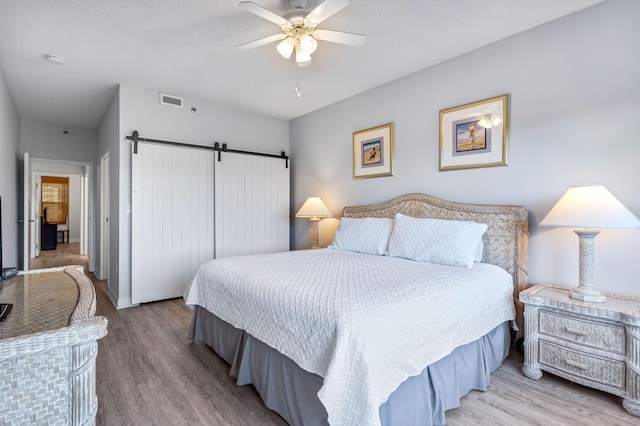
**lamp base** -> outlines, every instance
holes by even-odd
[[[602,303],[606,301],[606,297],[598,290],[594,288],[595,262],[594,255],[594,244],[595,238],[600,231],[597,229],[585,229],[582,228],[573,230],[579,236],[579,286],[570,291],[570,297],[579,300],[586,302]]]
[[[602,303],[606,302],[606,296],[596,289],[580,286],[575,288],[570,291],[570,297],[574,299],[580,300],[585,302]]]
[[[319,218],[311,218],[312,228],[312,238],[313,240],[311,249],[319,249],[318,226]]]

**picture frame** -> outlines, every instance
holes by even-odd
[[[353,133],[353,179],[359,179],[389,176],[393,176],[394,123],[388,123],[383,125],[359,131]]]
[[[455,107],[441,110],[439,115],[440,119],[440,171],[499,166],[507,166],[510,125],[510,94],[498,96]]]

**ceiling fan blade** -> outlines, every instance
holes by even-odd
[[[319,24],[330,17],[350,4],[350,0],[326,0],[319,5],[305,17],[305,21],[317,26]]]
[[[366,36],[360,34],[343,32],[330,30],[318,29],[313,32],[313,37],[319,40],[359,47],[366,43]]]
[[[247,43],[236,46],[239,49],[245,50],[250,49],[271,43],[285,38],[288,36],[283,33],[282,34],[278,34],[270,36],[257,40]]]
[[[258,16],[282,26],[288,23],[286,19],[266,9],[251,1],[241,1],[239,4],[240,7]]]

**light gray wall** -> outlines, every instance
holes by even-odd
[[[638,128],[640,113],[640,50],[637,45],[640,38],[640,2],[633,0],[611,0],[388,84],[291,121],[292,179],[292,214],[297,210],[308,196],[320,196],[337,217],[344,206],[376,203],[407,192],[423,192],[453,201],[526,205],[530,212],[529,275],[531,283],[545,282],[573,286],[578,284],[578,239],[570,229],[538,228],[538,223],[570,185],[601,183],[636,215],[640,217],[640,148]],[[478,169],[439,172],[439,110],[499,95],[511,93],[511,129],[508,166]],[[627,230],[605,230],[596,238],[596,286],[602,290],[640,297],[636,268],[640,247],[640,229]],[[387,123],[395,122],[395,175],[391,177],[352,180],[352,132]],[[293,219],[293,248],[310,247],[310,226],[307,220]],[[326,244],[332,240],[336,220],[321,221],[322,242]]]
[[[112,285],[117,287],[117,307],[130,306],[131,286],[131,215],[128,209],[131,203],[131,143],[124,138],[135,130],[143,137],[212,146],[216,141],[229,144],[229,148],[274,153],[289,152],[289,122],[246,112],[208,104],[195,99],[185,99],[185,109],[159,105],[159,92],[139,89],[121,84],[119,91],[120,113],[120,127],[118,156],[114,156],[112,150],[110,160],[118,170],[119,182],[112,189],[111,205],[112,219],[117,216],[118,234],[117,253],[110,259],[114,274],[110,276],[110,293]],[[190,111],[193,106],[198,110],[195,114]]]
[[[63,160],[51,160],[30,158],[31,166],[31,172],[43,175],[50,174],[55,176],[60,175],[84,175],[85,169],[82,163],[62,161]]]
[[[18,212],[22,210],[18,206],[18,189],[19,181],[18,177],[19,171],[18,167],[19,159],[20,122],[18,113],[5,81],[3,72],[0,67],[0,196],[2,200],[2,262],[4,267],[18,266]]]
[[[96,129],[91,129],[47,123],[26,119],[21,119],[21,127],[20,148],[22,153],[28,152],[32,158],[43,158],[55,160],[77,161],[95,163],[97,143]],[[70,133],[64,136],[64,130]]]
[[[119,235],[118,196],[119,173],[118,160],[120,149],[119,137],[120,133],[120,91],[118,87],[97,128],[97,136],[98,142],[96,162],[100,167],[101,160],[108,152],[109,156],[109,186],[110,190],[109,199],[109,259],[117,260],[119,251]],[[118,297],[118,281],[111,278],[116,276],[115,261],[103,267],[109,268],[108,272],[99,270],[100,276],[109,277],[108,286],[108,294],[113,303],[117,306]],[[100,220],[100,214],[102,201],[100,191],[100,177],[98,176],[96,189],[96,219],[95,223],[96,247],[101,247]],[[96,250],[96,255],[100,256],[101,250]],[[97,266],[101,263],[97,261]]]
[[[69,242],[80,242],[81,206],[81,176],[69,176]]]

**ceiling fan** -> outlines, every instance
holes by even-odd
[[[317,49],[317,40],[355,46],[362,46],[366,41],[365,35],[316,28],[322,22],[349,5],[350,0],[325,0],[310,12],[305,11],[307,0],[289,0],[293,9],[281,16],[274,13],[251,1],[241,1],[238,6],[256,15],[275,23],[280,26],[282,33],[270,36],[237,46],[241,49],[250,49],[281,40],[277,47],[277,51],[285,58],[290,58],[294,50],[296,54],[295,59],[299,68],[311,64],[311,55]]]

